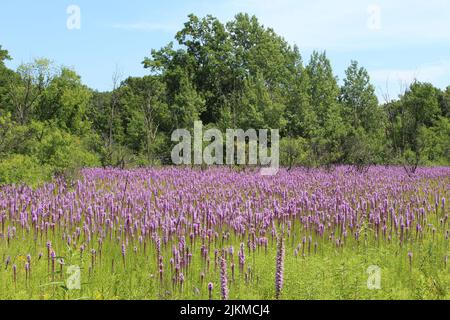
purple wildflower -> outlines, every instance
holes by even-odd
[[[220,258],[220,270],[221,290],[221,294],[222,300],[228,300],[228,287],[227,268],[227,264],[225,259],[223,255]]]
[[[213,288],[213,284],[210,282],[208,285],[209,296],[209,300],[212,300],[212,294]]]
[[[283,287],[284,273],[284,257],[285,255],[284,240],[282,236],[280,236],[278,240],[277,248],[276,263],[275,287],[275,297],[277,300],[280,299]]]

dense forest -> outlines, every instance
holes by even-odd
[[[5,48],[0,47],[0,184],[24,182],[33,185],[57,176],[72,176],[82,167],[107,166],[129,167],[170,164],[171,134],[177,128],[193,129],[193,121],[202,120],[205,127],[230,128],[281,129],[281,163],[286,166],[328,166],[336,164],[351,164],[360,169],[375,164],[401,164],[411,175],[417,166],[450,165],[450,86],[443,91],[428,83],[414,82],[396,99],[379,102],[367,71],[355,61],[351,62],[340,86],[325,52],[314,52],[308,61],[303,60],[298,48],[289,44],[272,30],[261,25],[255,16],[240,14],[226,24],[211,16],[200,18],[190,15],[182,30],[175,35],[175,41],[143,58],[143,67],[148,69],[148,76],[122,79],[117,71],[112,77],[113,91],[100,93],[83,84],[79,75],[71,68],[57,67],[49,60],[40,58],[11,70],[4,65],[11,57]]]

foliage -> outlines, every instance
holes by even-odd
[[[98,156],[90,151],[88,138],[83,139],[58,128],[56,124],[46,124],[38,121],[34,121],[28,125],[21,125],[11,120],[11,114],[0,117],[0,134],[1,138],[0,149],[1,158],[0,163],[2,170],[0,170],[0,184],[17,183],[28,183],[32,185],[36,185],[57,176],[63,175],[72,172],[72,176],[78,170],[84,167],[95,166],[100,165]]]
[[[300,137],[296,138],[291,138],[287,137],[280,140],[280,161],[281,165],[288,167],[290,169],[298,166],[311,167],[315,165],[311,154],[311,150],[309,145],[306,139]]]
[[[36,156],[42,164],[50,166],[57,175],[62,174],[67,170],[80,169],[84,167],[94,167],[100,165],[100,163],[97,157],[86,149],[81,139],[68,133],[53,127],[49,127],[46,131],[36,150]]]
[[[360,169],[376,164],[400,164],[412,172],[420,165],[450,165],[449,134],[450,87],[441,90],[428,83],[415,82],[397,99],[380,105],[367,70],[352,60],[340,87],[326,52],[313,52],[306,65],[297,46],[292,46],[272,29],[262,25],[255,16],[241,13],[225,23],[210,15],[201,18],[191,14],[180,31],[176,33],[174,41],[158,50],[153,49],[142,65],[151,72],[148,76],[126,78],[123,82],[118,71],[113,74],[111,92],[97,92],[85,86],[76,71],[65,67],[56,67],[49,59],[39,58],[11,70],[4,63],[12,57],[0,46],[0,154],[3,161],[17,155],[49,167],[52,176],[74,168],[97,165],[126,167],[170,164],[171,135],[174,129],[192,129],[194,121],[201,120],[206,128],[217,128],[223,132],[230,128],[250,129],[279,129],[281,134],[281,162],[287,166],[330,166],[338,164],[351,164]]]
[[[26,184],[32,186],[36,186],[51,178],[51,169],[47,166],[42,164],[35,158],[30,156],[18,154],[12,154],[4,158],[0,161],[0,185],[6,185],[20,183]]]
[[[391,139],[396,157],[406,165],[413,167],[417,167],[424,159],[427,164],[433,163],[433,159],[442,164],[450,162],[446,148],[449,137],[447,128],[448,118],[442,113],[443,109],[440,105],[439,96],[439,90],[428,83],[414,82],[399,100],[389,103],[386,107],[389,124],[387,127],[388,131],[388,137]],[[432,145],[437,143],[442,149],[432,151]],[[441,138],[444,142],[440,142]]]

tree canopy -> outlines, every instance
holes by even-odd
[[[282,37],[260,23],[256,17],[241,13],[225,24],[211,15],[201,18],[191,14],[181,30],[175,34],[174,41],[159,49],[153,49],[142,63],[149,72],[147,76],[121,79],[117,73],[113,77],[113,91],[99,92],[84,85],[75,70],[64,67],[56,67],[50,60],[42,58],[20,65],[15,71],[6,67],[5,61],[12,59],[6,49],[0,48],[0,184],[37,179],[75,172],[75,168],[86,166],[138,166],[170,164],[171,134],[174,129],[181,128],[192,130],[195,121],[201,120],[205,126],[218,128],[223,131],[229,128],[280,129],[282,137],[282,163],[289,167],[297,165],[311,166],[329,165],[345,163],[362,167],[373,164],[396,164],[408,166],[427,165],[448,165],[450,161],[450,86],[442,91],[429,83],[413,82],[406,91],[395,100],[380,105],[367,70],[355,61],[351,61],[341,85],[325,52],[313,52],[306,64],[296,45],[291,45]],[[20,174],[1,174],[8,171],[24,172]]]

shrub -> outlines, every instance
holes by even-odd
[[[309,167],[314,165],[313,157],[312,157],[310,149],[306,139],[299,137],[297,138],[285,138],[281,139],[280,144],[280,161],[282,165],[290,168],[298,166],[304,166]]]
[[[23,183],[32,186],[36,186],[51,178],[51,168],[45,165],[41,165],[36,159],[30,156],[18,154],[13,154],[0,161],[0,185]]]
[[[55,175],[62,175],[69,171],[75,171],[80,168],[87,167],[99,166],[100,162],[98,156],[90,152],[85,148],[84,143],[80,138],[55,128],[54,130],[49,130],[42,140],[38,145],[37,156],[40,162],[44,165],[50,166]]]

